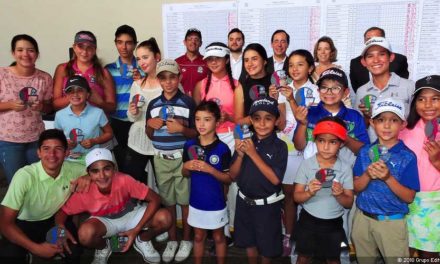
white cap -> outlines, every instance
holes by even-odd
[[[361,54],[362,58],[363,57],[368,49],[373,46],[380,46],[386,49],[390,52],[392,52],[390,43],[383,37],[371,37],[365,44],[365,46]]]
[[[110,150],[103,148],[95,148],[86,155],[85,160],[86,164],[86,168],[87,168],[92,164],[97,161],[103,160],[112,162],[114,164],[113,158]]]
[[[217,46],[211,46],[206,48],[205,50],[205,54],[203,58],[204,60],[211,56],[216,57],[225,57],[225,56],[230,54],[230,52],[229,48],[224,47],[215,45]]]
[[[392,98],[385,98],[381,99],[377,99],[375,103],[372,110],[372,118],[373,118],[384,112],[391,112],[397,115],[401,120],[405,121],[405,108],[403,103],[401,100],[397,100]]]

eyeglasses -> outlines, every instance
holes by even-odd
[[[322,86],[318,88],[318,90],[320,93],[324,93],[324,94],[329,92],[329,90],[331,94],[338,94],[342,89],[342,87],[341,86],[337,86],[329,87]]]

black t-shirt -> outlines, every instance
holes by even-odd
[[[248,116],[249,111],[252,104],[254,100],[251,99],[250,94],[249,94],[252,87],[252,86],[257,85],[261,85],[265,87],[266,96],[269,96],[269,87],[271,84],[271,75],[266,75],[265,77],[258,79],[253,79],[249,77],[246,78],[242,84],[244,101],[244,116]]]

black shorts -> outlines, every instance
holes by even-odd
[[[345,238],[345,234],[343,228],[343,221],[342,216],[334,219],[321,219],[313,216],[303,209],[302,210],[296,227],[295,225],[295,232],[294,237],[296,241],[296,249],[299,255],[302,255],[312,257],[316,257],[320,259],[339,259],[341,251],[341,243]]]
[[[249,248],[250,247],[256,247],[260,255],[267,257],[276,257],[282,255],[282,241],[281,218],[281,201],[266,205],[248,205],[242,198],[237,195],[236,198],[236,209],[234,225],[234,229],[235,245],[239,247]]]

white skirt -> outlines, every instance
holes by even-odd
[[[228,223],[228,216],[226,206],[224,209],[216,211],[206,211],[197,209],[191,206],[189,206],[188,224],[193,227],[210,230],[214,230],[220,228],[224,226]]]

